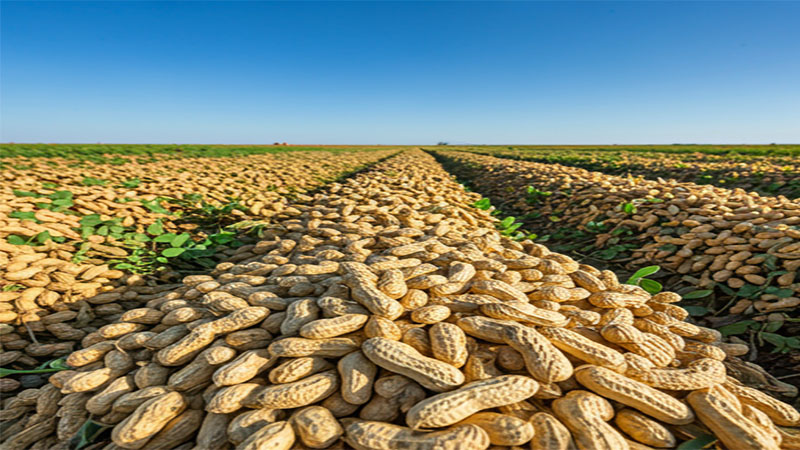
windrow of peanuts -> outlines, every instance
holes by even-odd
[[[656,177],[675,179],[679,181],[714,185],[731,189],[736,188],[785,196],[796,201],[800,196],[800,164],[797,159],[790,156],[741,156],[726,154],[721,155],[698,152],[689,154],[685,153],[674,154],[666,153],[604,150],[604,151],[584,151],[576,149],[555,154],[549,151],[516,149],[507,149],[491,151],[492,155],[568,165],[619,176],[640,175],[651,178]]]
[[[161,219],[166,231],[191,231],[193,224],[173,223],[176,217],[146,209],[143,203],[164,196],[180,198],[181,194],[201,194],[208,202],[219,203],[230,197],[240,198],[248,212],[233,210],[241,219],[267,218],[283,210],[289,203],[284,195],[294,191],[298,195],[352,170],[390,156],[394,150],[371,152],[296,152],[287,154],[250,156],[246,158],[200,158],[168,160],[142,164],[132,162],[121,165],[98,164],[87,167],[69,167],[67,160],[56,160],[57,170],[40,157],[8,164],[0,174],[0,322],[0,367],[31,368],[44,361],[70,353],[83,338],[101,326],[116,321],[127,311],[179,286],[172,283],[153,283],[140,276],[113,269],[106,263],[109,259],[125,257],[129,251],[122,247],[122,243],[109,236],[91,235],[85,241],[80,234],[81,217],[98,213],[103,220],[119,218],[122,226],[136,226],[141,233],[147,225]],[[73,205],[61,212],[45,208],[53,199],[17,195],[20,191],[44,195],[69,190]],[[43,232],[67,239],[61,243],[49,240],[37,246],[13,245],[6,240],[11,234],[28,238]],[[88,186],[80,183],[84,178],[101,173],[108,184]],[[0,379],[0,392],[15,391],[20,385],[18,380]],[[89,245],[85,260],[78,262],[73,259],[83,244]],[[118,183],[136,177],[142,182],[138,187],[124,187]],[[11,217],[14,212],[35,213],[35,220]],[[23,380],[32,385],[41,384],[40,377],[33,375]],[[30,167],[14,169],[24,162]],[[266,190],[262,186],[275,186],[274,190]],[[248,257],[240,252],[237,257]]]
[[[674,448],[682,442],[711,434],[727,449],[800,449],[800,412],[726,375],[725,357],[741,353],[741,346],[721,343],[718,332],[685,322],[687,312],[674,304],[681,297],[668,291],[652,296],[636,286],[621,284],[613,273],[585,266],[530,241],[516,242],[500,237],[489,214],[466,206],[479,197],[462,189],[430,156],[415,150],[400,154],[351,179],[332,185],[309,201],[290,205],[274,216],[271,232],[236,263],[221,263],[211,274],[185,277],[182,285],[122,314],[119,320],[87,335],[66,361],[74,369],[55,373],[44,387],[25,390],[3,403],[0,445],[4,450],[62,449],[88,419],[112,427],[107,440],[92,445],[92,449],[366,449],[614,449]]]
[[[731,311],[737,314],[750,308],[760,312],[786,311],[800,306],[800,279],[796,276],[800,265],[800,203],[781,196],[771,197],[748,192],[667,180],[654,181],[641,178],[625,178],[563,165],[511,160],[463,152],[437,152],[457,165],[487,197],[505,199],[509,207],[518,211],[542,213],[536,223],[551,230],[561,227],[584,229],[591,221],[603,221],[610,229],[597,235],[596,246],[602,247],[615,237],[614,231],[625,227],[636,233],[638,248],[632,249],[631,267],[656,264],[682,275],[695,286],[708,287],[721,282],[734,290],[747,284],[793,290],[794,295],[781,297],[765,291],[757,300],[742,299]],[[529,185],[551,194],[530,205],[526,200],[526,189]],[[637,211],[628,214],[621,206],[632,201]]]

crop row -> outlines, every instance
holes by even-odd
[[[224,145],[162,145],[140,144],[22,144],[6,143],[0,145],[0,169],[4,166],[24,166],[30,163],[33,158],[58,158],[67,160],[73,165],[82,161],[116,165],[132,161],[143,163],[166,159],[236,157],[251,155],[276,154],[303,151],[324,151],[338,153],[357,151],[386,149],[386,147],[327,146],[323,147],[274,145],[246,146]]]
[[[718,155],[705,153],[679,154],[660,152],[649,153],[619,150],[579,150],[551,151],[511,147],[507,148],[487,148],[477,147],[464,150],[492,156],[546,163],[554,163],[582,168],[614,175],[627,176],[640,176],[650,179],[665,178],[705,185],[708,184],[731,189],[738,188],[759,193],[763,195],[782,195],[794,199],[800,197],[800,165],[796,156],[784,156]]]
[[[729,319],[735,322],[739,314],[747,315],[776,312],[792,312],[800,303],[800,284],[796,278],[800,262],[800,204],[784,199],[671,180],[663,182],[618,177],[562,165],[519,161],[461,152],[436,152],[453,171],[472,183],[473,188],[492,200],[498,208],[515,216],[526,229],[536,231],[538,241],[582,259],[622,264],[634,269],[650,265],[659,265],[678,275],[682,284],[699,289],[692,297],[703,298],[703,307],[692,310],[699,315],[708,313],[721,314],[736,301]],[[772,335],[781,324],[772,326],[767,339],[781,350],[799,349],[800,341]],[[733,334],[746,334],[755,327],[763,331],[759,322],[743,321],[725,330]]]
[[[221,263],[207,275],[193,275],[82,339],[82,350],[71,353],[43,387],[23,391],[3,403],[0,443],[8,450],[80,448],[129,449],[288,449],[292,448],[419,449],[483,449],[529,445],[533,448],[639,449],[643,446],[698,448],[757,449],[796,445],[800,411],[727,376],[726,363],[747,348],[720,342],[720,333],[686,322],[687,312],[674,304],[681,296],[667,291],[652,295],[638,285],[621,283],[614,273],[580,264],[529,240],[514,241],[502,235],[489,212],[467,206],[481,197],[465,191],[428,155],[412,150],[378,164],[370,170],[293,203],[273,216],[273,225],[252,249],[238,249],[236,261]]]
[[[146,164],[128,163],[122,166],[79,168],[59,167],[57,171],[41,160],[29,168],[4,170],[0,199],[0,334],[5,352],[0,365],[37,366],[37,361],[65,355],[85,336],[145,300],[173,286],[169,283],[180,274],[211,270],[221,259],[229,258],[237,248],[253,248],[248,245],[266,225],[261,223],[287,207],[291,198],[303,197],[311,190],[394,153],[387,151],[333,154],[325,152],[301,152],[279,155],[257,155],[241,158],[172,160]]]

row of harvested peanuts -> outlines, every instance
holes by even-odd
[[[655,263],[691,279],[698,287],[709,287],[715,283],[723,283],[735,290],[747,284],[789,289],[795,294],[788,296],[765,292],[755,301],[743,300],[736,310],[740,312],[752,305],[759,312],[785,311],[800,306],[800,282],[797,278],[800,258],[800,204],[782,197],[764,197],[737,189],[731,190],[670,180],[661,182],[618,177],[568,166],[511,160],[462,152],[436,152],[459,166],[458,170],[473,180],[477,189],[488,197],[505,200],[504,207],[523,213],[542,213],[533,223],[541,228],[540,235],[564,227],[582,230],[591,222],[603,222],[609,229],[597,235],[596,246],[601,249],[615,235],[615,231],[627,228],[635,233],[638,247],[631,250],[632,268]],[[526,200],[528,186],[551,193],[530,204]],[[635,203],[636,212],[627,213],[621,205]],[[771,276],[777,269],[781,273]]]
[[[264,448],[479,449],[529,446],[533,449],[621,449],[670,448],[706,432],[715,435],[726,449],[797,449],[800,412],[727,376],[724,359],[742,352],[741,346],[721,344],[717,332],[685,322],[686,311],[674,305],[679,296],[668,292],[652,296],[635,286],[620,284],[613,273],[583,265],[532,242],[512,242],[498,235],[488,214],[462,206],[478,198],[456,184],[430,156],[409,151],[276,216],[277,226],[237,264],[223,262],[210,275],[186,277],[182,286],[122,315],[121,320],[83,338],[84,347],[66,360],[73,370],[55,373],[46,387],[24,391],[3,404],[1,441],[6,449],[61,449],[87,419],[113,427],[105,449],[259,449]]]
[[[756,156],[732,157],[728,155],[716,155],[697,152],[692,154],[647,153],[624,151],[609,152],[573,150],[561,151],[526,149],[470,149],[465,150],[494,156],[548,163],[556,163],[619,176],[642,176],[649,179],[662,178],[675,179],[679,181],[713,185],[730,189],[739,188],[749,191],[754,191],[768,195],[783,195],[791,199],[800,198],[800,166],[796,158],[781,156]]]
[[[69,354],[85,335],[119,318],[122,313],[147,301],[156,293],[175,287],[168,284],[148,282],[141,277],[110,268],[106,261],[127,256],[127,252],[114,238],[95,235],[87,237],[92,248],[83,262],[72,262],[82,244],[80,219],[85,215],[100,214],[102,219],[122,218],[122,226],[137,226],[140,232],[159,218],[168,232],[186,227],[172,223],[173,216],[151,212],[141,204],[160,195],[174,196],[178,193],[203,193],[210,199],[224,199],[226,195],[242,196],[251,208],[247,215],[234,209],[244,217],[268,217],[288,205],[282,194],[292,188],[299,192],[318,186],[326,179],[331,179],[390,155],[392,150],[373,152],[350,152],[335,154],[324,152],[300,152],[277,156],[262,155],[248,158],[204,158],[163,161],[158,163],[93,166],[89,169],[65,167],[56,174],[47,164],[40,162],[25,170],[9,169],[2,172],[5,181],[0,190],[0,327],[0,366],[8,368],[27,368],[37,366],[43,361]],[[71,189],[74,205],[61,213],[42,208],[38,203],[51,200],[17,195],[13,191],[24,191],[47,195],[60,189]],[[28,238],[44,231],[52,236],[67,238],[62,244],[49,240],[38,246],[14,245],[6,240],[12,235]],[[78,183],[85,176],[101,172],[115,181],[105,186],[83,186]],[[114,185],[127,177],[149,177],[139,188],[125,188]],[[281,188],[275,191],[254,192],[256,184],[264,185],[267,179]],[[3,380],[0,384],[0,392],[12,391],[20,386],[11,380]],[[33,375],[24,379],[23,388],[43,383],[42,377]],[[223,183],[223,177],[238,174],[246,183]],[[11,216],[15,212],[34,212],[35,221]],[[45,188],[41,183],[59,182],[68,186]]]

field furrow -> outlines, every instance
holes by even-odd
[[[466,191],[430,155],[412,149],[306,197],[298,197],[273,215],[258,244],[238,251],[236,261],[220,263],[209,274],[190,276],[82,340],[85,348],[66,357],[67,370],[55,372],[44,387],[25,390],[4,401],[0,425],[0,447],[58,449],[70,440],[108,449],[423,448],[487,450],[490,446],[539,448],[547,442],[623,450],[656,444],[666,447],[716,441],[726,448],[775,448],[800,425],[800,413],[791,406],[741,383],[726,373],[751,380],[762,372],[737,361],[743,346],[722,343],[718,332],[686,322],[688,312],[674,304],[681,296],[668,291],[653,295],[637,285],[621,283],[613,272],[598,270],[529,240],[514,241],[502,235],[491,212],[471,207],[481,196]]]
[[[315,189],[394,154],[394,149],[371,152],[297,152],[273,155],[255,155],[239,158],[185,158],[142,164],[131,162],[119,165],[89,163],[79,167],[69,167],[65,161],[34,159],[28,167],[3,169],[0,196],[0,337],[4,351],[3,366],[32,367],[69,353],[86,336],[175,285],[181,274],[207,272],[220,261],[242,257],[272,216],[284,210],[292,199],[304,198]]]

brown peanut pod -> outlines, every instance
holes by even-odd
[[[102,360],[107,353],[115,349],[115,345],[114,341],[103,341],[72,353],[66,358],[66,364],[72,367],[82,367],[97,361]]]
[[[412,347],[425,356],[432,356],[432,346],[429,335],[423,328],[410,328],[402,335],[402,342]],[[379,338],[383,336],[375,336]]]
[[[212,377],[213,382],[218,386],[228,386],[247,382],[255,377],[260,373],[270,368],[277,362],[278,358],[270,354],[269,350],[264,349],[258,350],[249,350],[243,353],[232,361],[215,370]]]
[[[504,345],[505,346],[499,346],[496,350],[496,361],[499,367],[507,371],[513,372],[523,370],[525,367],[524,359],[521,354],[512,348]]]
[[[136,387],[133,375],[130,375],[118,378],[112,382],[104,389],[90,398],[85,405],[86,409],[92,414],[99,416],[106,414],[110,411],[114,401],[123,395],[133,391]]]
[[[286,310],[286,316],[281,325],[281,334],[285,336],[290,336],[296,334],[305,325],[318,319],[321,311],[314,299],[308,298],[298,300],[289,304]]]
[[[263,427],[238,446],[236,450],[260,450],[264,449],[277,450],[287,450],[292,449],[296,439],[294,431],[288,422],[283,421],[267,425]]]
[[[56,418],[52,417],[43,420],[31,426],[26,427],[7,439],[3,444],[3,450],[24,450],[36,442],[53,433],[56,426]]]
[[[539,329],[539,332],[552,342],[559,349],[579,359],[588,363],[609,368],[616,371],[623,371],[626,366],[626,362],[623,354],[615,350],[591,340],[576,332],[565,328],[556,328],[544,327]]]
[[[425,387],[436,392],[440,392],[456,388],[464,382],[464,374],[449,364],[424,356],[412,347],[401,342],[377,337],[368,339],[362,344],[362,351],[367,358],[377,365],[389,371],[403,375],[413,379]]]
[[[504,341],[523,356],[528,372],[537,380],[547,383],[566,380],[572,375],[573,369],[572,365],[563,353],[559,350],[546,338],[531,327],[517,326],[505,328]]]
[[[160,332],[143,343],[144,347],[153,350],[159,350],[177,342],[182,338],[189,334],[188,327],[184,324],[168,328],[165,330]],[[119,340],[123,341],[129,336],[125,336]],[[141,333],[134,333],[134,335],[138,335]]]
[[[371,397],[372,391],[373,383],[377,374],[377,366],[367,359],[361,351],[356,351],[345,356],[340,359],[337,366],[341,381],[341,394],[344,400],[349,403],[359,405],[367,403]]]
[[[72,377],[66,382],[61,390],[62,393],[67,394],[83,392],[89,392],[97,389],[101,387],[105,384],[115,379],[121,373],[109,368],[103,368],[85,372],[81,372]]]
[[[426,433],[387,423],[351,419],[343,421],[346,435],[345,442],[357,450],[393,450],[401,448],[411,450],[485,450],[490,446],[489,438],[485,431],[476,425],[463,425],[441,431]]]
[[[497,319],[528,323],[541,326],[560,327],[565,326],[568,320],[565,316],[555,311],[540,308],[528,303],[512,301],[508,301],[503,303],[493,303],[482,305],[480,307],[481,312],[490,317]]]
[[[254,403],[255,397],[260,393],[263,388],[263,384],[253,383],[245,383],[224,387],[216,392],[206,406],[206,411],[217,414],[226,414],[234,412],[238,410],[247,404]]]
[[[400,301],[401,303],[406,309],[413,310],[420,308],[424,306],[428,303],[428,294],[424,291],[417,289],[409,289],[407,293],[404,295]]]
[[[504,375],[494,378],[472,382],[454,391],[439,394],[419,402],[409,410],[406,416],[406,421],[411,428],[416,429],[448,426],[456,423],[477,412],[521,401],[532,396],[538,390],[539,384],[530,377],[515,375]]]
[[[182,395],[176,392],[172,392],[150,399],[141,405],[128,417],[114,427],[111,437],[114,443],[121,447],[129,449],[137,449],[142,448],[147,444],[148,440],[164,428],[168,422],[179,415],[186,407],[186,403]]]
[[[491,444],[501,446],[517,446],[526,444],[534,437],[534,430],[531,424],[523,420],[513,416],[490,412],[481,412],[472,415],[461,421],[456,425],[471,424],[477,425],[487,432]]]
[[[338,389],[340,385],[339,375],[333,369],[306,378],[295,382],[264,387],[257,395],[253,403],[261,408],[282,409],[298,408],[322,401]]]
[[[614,410],[610,403],[603,398],[587,391],[576,390],[568,393],[564,397],[554,400],[552,404],[553,411],[557,418],[570,430],[578,449],[617,450],[621,449],[625,450],[630,448],[622,435],[607,423],[614,416]]]
[[[206,324],[201,325],[201,327],[206,327],[216,335],[220,335],[230,333],[242,329],[248,328],[257,324],[266,318],[270,313],[269,309],[262,307],[254,307],[250,307],[242,308],[232,312],[226,316]],[[199,327],[194,330],[199,331]]]
[[[270,383],[277,384],[293,382],[322,371],[330,369],[333,367],[328,361],[320,357],[301,357],[287,360],[282,363],[270,371],[269,376]]]
[[[371,313],[357,302],[330,296],[324,296],[317,300],[317,304],[321,309],[323,317],[330,318],[348,314],[357,314],[368,315]]]
[[[701,422],[711,430],[715,436],[727,447],[745,450],[754,449],[771,449],[778,448],[778,444],[770,434],[745,417],[736,403],[731,402],[729,397],[736,397],[719,385],[713,387],[694,391],[687,396],[687,400]]]
[[[723,362],[706,358],[690,362],[685,369],[659,368],[651,368],[644,370],[629,369],[625,374],[629,377],[655,388],[673,390],[693,390],[711,387],[716,384],[724,383],[726,379],[726,370]]]
[[[780,401],[769,395],[757,390],[743,385],[731,377],[727,377],[723,385],[726,390],[737,397],[742,404],[749,405],[766,414],[775,424],[780,426],[795,427],[800,426],[800,413],[790,405]]]
[[[142,389],[151,386],[156,386],[165,385],[170,373],[172,369],[162,366],[159,363],[151,362],[136,370],[134,376],[134,380],[137,388]]]
[[[643,414],[631,409],[623,409],[618,411],[614,419],[616,425],[626,434],[638,442],[653,447],[666,447],[671,448],[676,446],[677,441],[674,435],[662,424]]]
[[[408,289],[403,272],[398,269],[388,269],[382,273],[377,284],[378,289],[392,299],[396,300],[402,298],[407,293]]]
[[[472,283],[470,290],[475,293],[488,295],[504,301],[517,301],[523,303],[528,303],[528,298],[524,293],[504,282],[497,280],[479,280]]]
[[[271,355],[278,357],[296,357],[315,356],[328,358],[329,357],[339,357],[358,349],[360,343],[358,339],[350,337],[344,337],[321,339],[311,339],[290,337],[276,341],[269,345],[268,349]]]
[[[597,366],[586,365],[575,369],[575,377],[581,384],[596,393],[606,398],[614,400],[664,422],[675,425],[688,424],[694,420],[694,414],[684,403],[667,394],[652,388],[645,384],[626,377],[611,370]]]
[[[431,349],[434,357],[439,360],[460,368],[465,364],[468,356],[466,341],[466,336],[463,330],[456,325],[449,323],[437,323],[430,327],[428,332],[431,344]]]
[[[439,305],[428,305],[412,311],[411,320],[418,323],[427,324],[432,324],[440,322],[446,319],[450,316],[451,312],[447,306]]]
[[[227,428],[230,418],[228,414],[220,414],[208,412],[205,416],[198,431],[196,441],[197,447],[207,450],[222,450],[228,448],[228,441]]]
[[[461,318],[455,323],[464,331],[471,336],[493,343],[504,344],[506,331],[510,327],[518,326],[515,322],[508,320],[502,320],[479,316],[473,316]]]
[[[227,439],[236,445],[240,444],[244,441],[251,435],[266,425],[279,421],[283,415],[281,411],[270,409],[257,409],[241,413],[231,420],[227,427]]]
[[[534,430],[534,435],[531,442],[531,448],[539,450],[576,450],[575,444],[569,431],[557,418],[550,414],[543,412],[533,414],[529,421]]]
[[[334,416],[338,418],[350,416],[359,409],[360,405],[354,405],[347,402],[342,397],[340,392],[335,392],[321,403],[321,405],[330,411]]]
[[[317,319],[302,326],[299,331],[300,336],[311,339],[322,339],[335,337],[354,332],[362,328],[369,318],[369,316],[361,314],[347,314],[336,317],[324,319]]]
[[[170,392],[166,386],[153,386],[124,394],[116,399],[112,404],[112,412],[122,414],[127,414],[132,412],[142,404],[151,399],[165,394]]]
[[[395,340],[399,340],[402,339],[403,334],[401,330],[394,321],[379,316],[371,315],[364,328],[364,332],[367,338],[378,337]]]
[[[184,412],[170,421],[154,436],[146,444],[148,450],[171,450],[190,440],[201,425],[202,420],[205,414],[202,410],[189,409]]]
[[[184,364],[193,358],[207,346],[213,342],[215,338],[215,333],[207,328],[197,328],[175,343],[159,350],[156,355],[156,359],[162,366],[176,366]]]
[[[331,412],[320,406],[311,406],[302,409],[294,413],[289,421],[303,444],[311,448],[328,448],[342,436],[343,430],[341,426]]]

